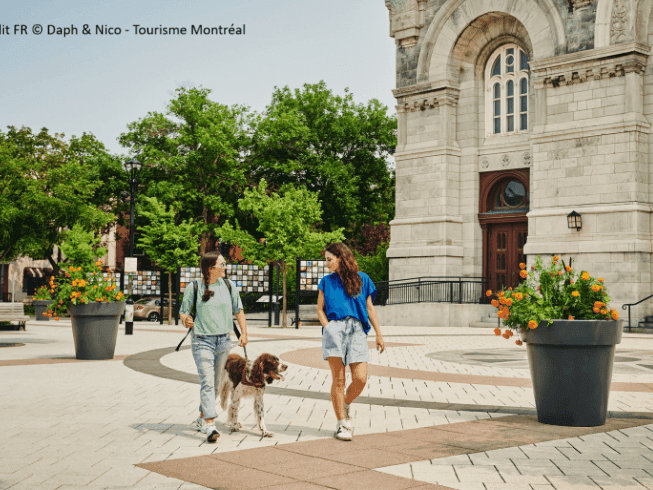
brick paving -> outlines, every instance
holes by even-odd
[[[455,356],[439,360],[437,353],[467,350],[475,353],[517,348],[481,329],[446,329],[419,327],[383,327],[388,349],[380,355],[372,346],[369,385],[354,407],[354,442],[344,443],[332,439],[335,421],[329,398],[329,377],[319,353],[320,328],[270,329],[250,325],[250,358],[264,351],[280,355],[291,363],[286,381],[271,387],[265,395],[266,423],[276,437],[262,439],[255,426],[250,399],[242,403],[242,431],[230,434],[222,425],[224,414],[218,415],[219,442],[211,445],[188,425],[197,416],[198,394],[197,376],[189,349],[173,352],[185,330],[172,326],[136,322],[133,337],[120,332],[114,361],[77,362],[69,323],[28,322],[26,332],[1,332],[0,343],[25,344],[0,350],[0,489],[120,489],[275,488],[279,489],[430,488],[480,489],[653,488],[653,373],[625,361],[613,376],[609,422],[604,427],[584,429],[548,426],[536,423],[528,372],[521,368],[455,362]],[[653,351],[653,337],[627,333],[617,351]]]

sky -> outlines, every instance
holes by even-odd
[[[200,86],[210,89],[212,100],[228,105],[243,104],[257,111],[265,110],[275,86],[297,88],[323,80],[335,94],[342,95],[348,86],[356,101],[364,103],[374,98],[387,106],[389,114],[395,114],[395,100],[391,92],[395,85],[395,44],[389,33],[388,11],[383,0],[277,0],[197,1],[141,0],[101,2],[85,0],[25,0],[4,3],[0,17],[0,132],[8,126],[28,126],[35,132],[44,126],[52,133],[64,133],[66,138],[86,132],[94,134],[112,153],[127,154],[117,141],[118,136],[127,130],[127,124],[146,116],[148,112],[163,112],[178,86]],[[245,28],[245,35],[191,35],[191,26],[228,27]],[[187,29],[187,35],[135,34],[134,24],[144,27],[174,27]],[[95,26],[120,29],[120,34],[98,34]],[[59,34],[65,27],[71,31],[68,35]],[[90,30],[89,36],[83,33],[85,23]]]

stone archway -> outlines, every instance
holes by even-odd
[[[533,58],[538,59],[552,57],[565,51],[566,47],[566,40],[563,23],[558,10],[552,0],[540,0],[546,5],[543,9],[535,0],[521,0],[517,2],[506,0],[451,0],[440,9],[431,23],[425,36],[424,46],[419,55],[417,73],[417,82],[437,82],[447,80],[448,62],[452,50],[462,32],[477,18],[490,12],[510,15],[520,21],[529,33],[533,44]]]

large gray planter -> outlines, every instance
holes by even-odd
[[[621,342],[623,326],[623,321],[587,320],[556,320],[547,328],[547,321],[542,321],[535,330],[530,330],[522,334],[522,338],[527,344],[527,352],[535,399],[538,421],[545,424],[582,427],[605,425],[615,351],[615,345]]]
[[[33,300],[32,304],[35,308],[35,321],[49,321],[49,317],[42,314],[47,311],[52,302],[51,300]]]
[[[112,359],[114,355],[120,318],[124,311],[125,302],[118,302],[102,303],[94,302],[89,304],[75,305],[69,304],[68,309],[71,318],[76,354],[76,359],[89,360],[99,360]]]

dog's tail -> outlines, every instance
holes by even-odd
[[[230,392],[232,391],[231,388],[233,386],[230,378],[228,372],[223,373],[218,390],[219,397],[222,410],[226,410]]]

